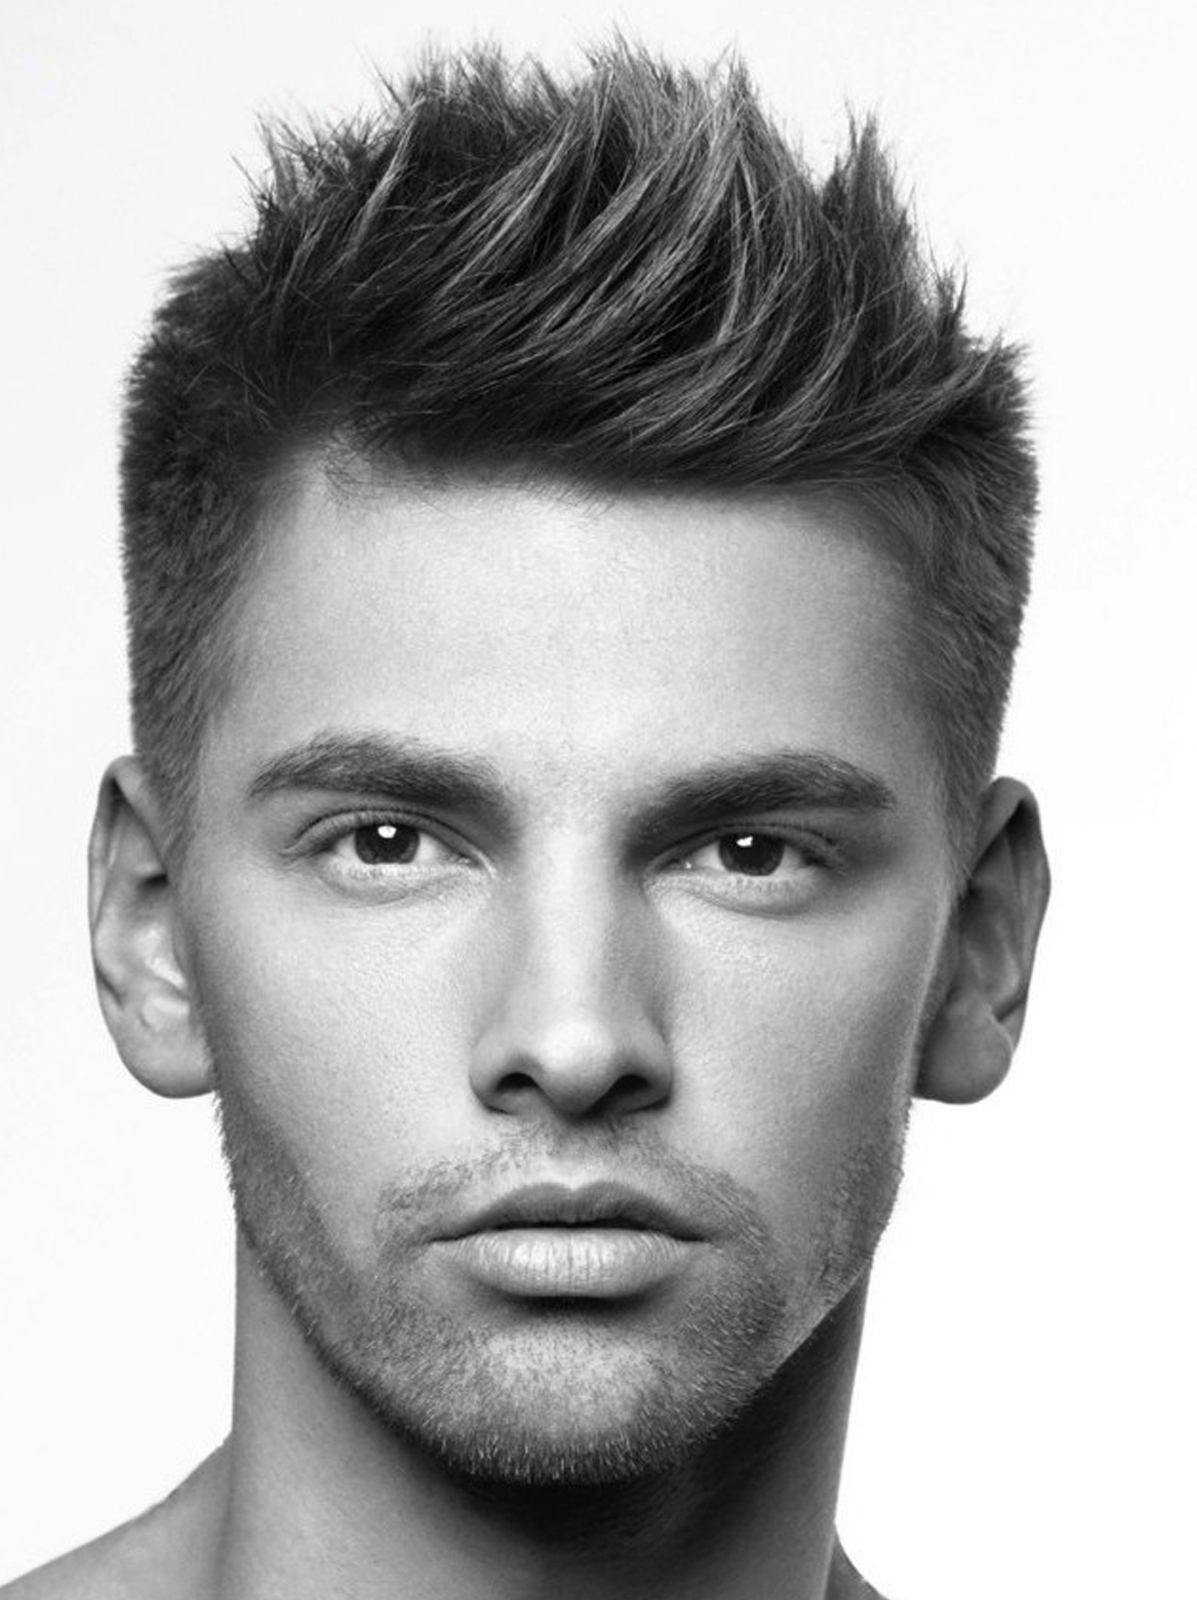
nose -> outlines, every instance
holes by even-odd
[[[471,1058],[470,1085],[483,1104],[497,1112],[535,1118],[610,1119],[660,1106],[672,1095],[673,1070],[666,1038],[654,1015],[655,966],[647,907],[632,887],[621,891],[595,880],[597,874],[560,865],[537,890],[523,894],[503,956],[493,976],[491,1004]]]

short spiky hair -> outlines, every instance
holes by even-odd
[[[1027,586],[1035,481],[1016,352],[966,333],[957,285],[925,262],[872,124],[852,128],[845,152],[819,182],[762,113],[744,71],[734,63],[702,75],[671,69],[623,43],[592,54],[586,74],[563,83],[533,63],[514,69],[490,48],[432,60],[388,90],[379,113],[301,136],[282,128],[269,135],[270,173],[256,195],[256,225],[240,244],[205,255],[177,275],[130,376],[123,463],[123,502],[135,741],[170,814],[185,812],[198,748],[222,668],[222,624],[279,465],[305,444],[330,444],[440,472],[515,461],[534,473],[599,485],[832,491],[860,507],[903,565],[914,598],[915,650],[953,816],[968,815],[992,768]]]

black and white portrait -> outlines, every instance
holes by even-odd
[[[546,1600],[942,1600],[1180,1593],[1190,1386],[1191,869],[1194,340],[1187,308],[1194,145],[1180,7],[891,6],[531,8],[215,5],[187,17],[137,0],[12,7],[4,19],[4,838],[0,1594],[133,1600]]]

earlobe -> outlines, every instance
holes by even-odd
[[[924,1032],[917,1091],[922,1097],[953,1103],[969,1103],[985,1097],[1000,1084],[1008,1070],[1023,1024],[1036,946],[1050,891],[1050,878],[1035,799],[1026,786],[1004,777],[991,784],[983,803],[974,862],[950,932],[950,969],[942,985],[942,997]]]
[[[89,850],[89,902],[92,948],[101,1009],[120,1054],[132,1075],[155,1092],[172,1098],[202,1093],[213,1087],[208,1057],[180,947],[175,891],[165,864],[161,820],[146,777],[135,757],[123,757],[112,763],[102,780]]]

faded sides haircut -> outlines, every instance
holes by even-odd
[[[317,129],[273,128],[251,231],[177,273],[130,374],[121,470],[135,741],[174,829],[183,837],[204,728],[231,669],[229,614],[264,512],[298,455],[340,453],[438,476],[491,470],[508,462],[549,481],[607,488],[826,494],[859,511],[881,550],[891,553],[911,592],[911,662],[937,746],[949,818],[965,827],[993,767],[1027,587],[1036,480],[1017,351],[966,331],[958,282],[926,260],[872,123],[855,124],[828,175],[816,178],[763,112],[739,64],[692,74],[621,42],[592,54],[579,77],[557,80],[535,62],[513,67],[491,48],[428,58],[408,78],[388,84],[377,112]]]

